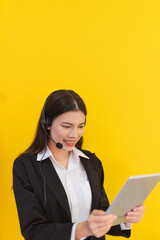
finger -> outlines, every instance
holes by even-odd
[[[142,219],[143,218],[138,219],[140,218],[136,219],[138,218],[126,218],[127,222],[130,223],[139,223]]]
[[[109,231],[110,227],[111,229],[112,224],[109,224],[98,228],[97,230],[102,233],[104,234]]]
[[[97,237],[99,237],[105,235],[110,229],[112,225],[113,224],[109,224],[109,225],[101,227],[95,227],[93,230],[93,235]]]
[[[140,214],[136,213],[138,214],[126,216],[127,221],[131,223],[133,223],[140,222],[143,217],[143,213]]]
[[[141,218],[145,215],[143,214],[138,214],[134,215],[127,215],[126,218]]]
[[[144,213],[145,209],[145,206],[143,205],[140,206],[135,208],[131,211],[126,214],[126,215],[130,215],[130,216],[135,214],[138,213],[139,214]]]
[[[131,216],[132,217],[144,215],[144,212],[128,212],[126,216]]]
[[[98,222],[99,226],[106,226],[110,224],[112,225],[113,223],[117,218],[118,217],[111,215],[113,216],[109,216],[109,218],[104,217],[104,219],[102,219],[102,220]]]
[[[102,216],[106,214],[105,211],[94,209],[96,210],[93,210],[91,214],[95,215],[96,216],[100,216],[98,215]]]
[[[137,222],[141,221],[141,220],[143,217],[143,215],[138,215],[140,216],[126,216],[127,221],[130,222],[136,221]]]
[[[109,214],[111,215],[100,216],[96,216],[92,215],[90,219],[91,221],[97,224],[102,225],[106,225],[111,223],[115,221],[117,217],[113,215]]]
[[[143,205],[141,205],[133,209],[134,212],[144,212],[145,210],[145,206]]]
[[[109,214],[111,215],[105,215],[108,216],[107,221],[108,224],[112,223],[111,224],[117,219],[117,216],[113,215]]]

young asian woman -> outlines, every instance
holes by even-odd
[[[131,224],[141,221],[144,213],[144,204],[134,209],[126,214],[127,224],[112,226],[116,216],[104,213],[109,206],[109,202],[103,186],[104,177],[102,164],[95,154],[82,149],[83,137],[84,130],[86,123],[87,110],[84,102],[78,94],[71,90],[57,90],[49,95],[44,104],[39,120],[35,137],[29,148],[14,161],[13,170],[13,186],[17,207],[22,235],[27,240],[76,240],[80,239],[97,240],[95,239],[105,240],[105,234],[117,236],[129,237],[131,230]]]

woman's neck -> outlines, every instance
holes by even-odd
[[[50,142],[48,143],[48,147],[52,153],[52,154],[55,159],[59,164],[67,169],[69,159],[70,155],[70,152],[66,150],[65,151],[62,147],[62,149],[58,149],[54,143]]]

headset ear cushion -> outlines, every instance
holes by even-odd
[[[45,126],[46,128],[51,126],[52,125],[52,121],[50,117],[46,117],[45,122]]]
[[[45,124],[46,122],[44,118],[42,118],[41,121],[42,127],[45,128]]]

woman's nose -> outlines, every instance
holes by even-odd
[[[77,135],[77,130],[78,129],[74,128],[70,131],[69,136],[76,139],[78,134]]]

